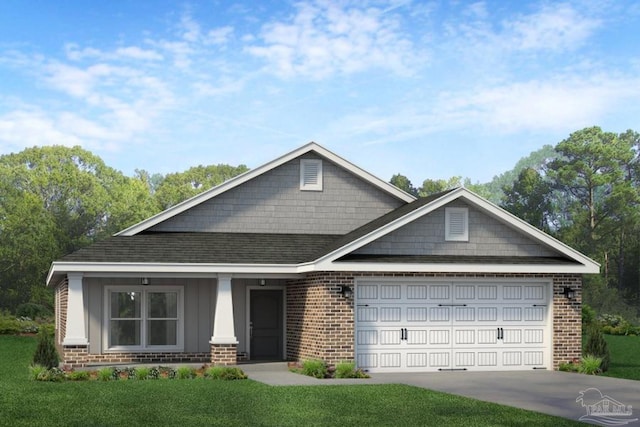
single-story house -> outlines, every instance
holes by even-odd
[[[371,372],[413,372],[447,370],[504,370],[557,369],[559,364],[581,356],[581,275],[600,272],[596,262],[463,187],[417,199],[317,144],[309,143],[264,165],[247,172],[103,240],[53,262],[46,283],[55,288],[56,338],[64,364],[71,367],[123,363],[200,362],[231,365],[240,361],[321,359],[329,363],[355,359],[358,367]]]

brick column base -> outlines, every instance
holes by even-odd
[[[62,345],[62,363],[65,367],[72,368],[72,369],[86,367],[88,363],[88,346],[84,345]]]
[[[237,344],[211,344],[211,363],[215,365],[235,365],[237,362]]]

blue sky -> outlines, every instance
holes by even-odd
[[[640,130],[640,4],[636,0],[516,1],[244,1],[153,1],[60,1],[10,0],[0,2],[0,155],[37,145],[80,145],[100,156],[107,164],[131,176],[136,168],[159,173],[182,171],[195,165],[225,163],[255,167],[313,140],[387,181],[395,173],[403,173],[417,186],[424,180],[462,176],[481,183],[513,167],[520,158],[548,143],[554,145],[574,131],[594,124],[613,132]]]

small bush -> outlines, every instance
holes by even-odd
[[[159,379],[160,377],[160,371],[157,367],[153,367],[149,369],[149,372],[147,376],[147,379]]]
[[[582,326],[584,330],[585,330],[596,322],[597,315],[595,310],[593,308],[586,304],[582,304]]]
[[[136,369],[135,374],[135,378],[138,380],[144,380],[148,379],[150,372],[150,368],[144,367],[140,367]]]
[[[176,378],[176,370],[170,367],[165,367],[161,366],[157,369],[159,369],[159,378],[166,379],[172,379]]]
[[[45,330],[42,330],[38,336],[38,344],[33,359],[33,364],[36,365],[38,364],[46,367],[49,369],[59,366],[59,357],[54,342],[54,336]]]
[[[64,372],[60,369],[56,367],[48,369],[46,369],[40,372],[35,380],[40,381],[61,382],[66,379]]]
[[[37,364],[29,366],[29,378],[32,380],[37,380],[41,373],[47,371],[47,368],[41,365]]]
[[[606,372],[608,369],[610,361],[610,353],[601,328],[594,325],[587,329],[587,340],[584,351],[585,354],[601,359],[601,363],[600,368],[602,372]]]
[[[576,360],[568,362],[564,362],[559,364],[559,371],[570,372],[578,372],[580,368],[580,362]]]
[[[67,373],[66,378],[71,381],[86,381],[90,379],[90,375],[89,372],[85,371],[73,371]]]
[[[302,374],[310,376],[320,379],[324,379],[327,375],[327,367],[323,360],[310,359],[312,360],[307,360],[303,362],[302,367]]]
[[[205,377],[217,380],[236,380],[247,379],[247,375],[239,368],[235,367],[223,366],[213,366],[208,368],[205,372]]]
[[[176,373],[176,377],[179,379],[192,379],[196,377],[196,370],[193,368],[186,366],[182,366],[177,369]]]
[[[13,316],[6,313],[0,311],[0,334],[5,335],[15,335],[21,333],[22,326],[18,320]]]
[[[113,368],[102,368],[98,370],[97,375],[98,380],[103,381],[108,381],[112,379]]]
[[[356,369],[355,362],[342,362],[337,364],[335,370],[335,378],[370,378],[365,372],[360,369]]]
[[[601,372],[600,366],[601,368],[602,359],[591,355],[587,355],[582,358],[581,364],[579,366],[578,372],[589,375],[596,375]]]

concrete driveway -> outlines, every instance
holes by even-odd
[[[395,373],[371,374],[371,379],[351,380],[320,380],[288,372],[286,363],[269,363],[240,365],[251,379],[273,385],[329,385],[352,384],[404,384],[459,395],[562,417],[602,425],[640,425],[640,381],[636,381],[553,371],[482,372]],[[581,404],[593,404],[603,399],[609,400],[611,409],[616,402],[625,405],[624,410],[631,411],[631,415],[588,416],[586,407]],[[580,396],[584,396],[582,401],[576,401]]]

